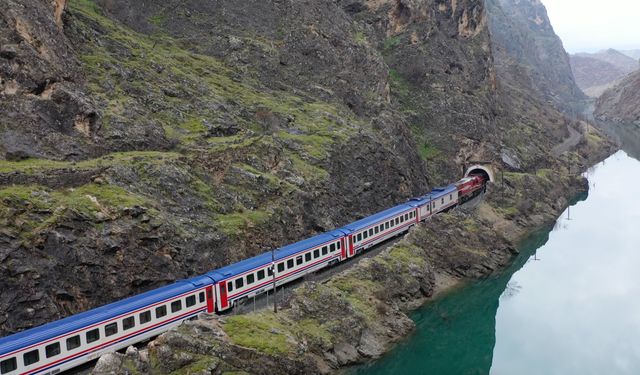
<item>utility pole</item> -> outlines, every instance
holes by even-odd
[[[277,296],[276,281],[276,277],[275,256],[275,249],[271,249],[272,260],[271,269],[272,273],[272,277],[274,296],[274,313],[277,313]]]
[[[502,198],[501,196],[503,203],[504,201],[504,169],[501,169],[501,192]]]

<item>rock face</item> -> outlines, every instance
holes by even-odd
[[[628,74],[640,68],[638,60],[630,57],[618,51],[611,49],[592,54],[586,53],[580,53],[571,56],[571,66],[578,86],[588,95],[592,97],[598,97],[609,88],[614,86],[622,80]]]
[[[4,335],[194,275],[339,226],[460,177],[462,168],[475,161],[485,161],[519,174],[557,166],[552,149],[569,135],[569,121],[546,101],[562,106],[577,97],[560,47],[539,3],[525,2],[498,4],[475,0],[216,1],[195,0],[186,2],[105,0],[63,1],[9,0],[0,17],[0,191],[0,273],[0,319],[0,334]],[[549,79],[521,78],[508,62],[522,69],[543,62]],[[501,28],[488,28],[493,18],[519,29],[512,41]],[[355,356],[351,346],[334,352],[335,361],[344,362]],[[375,340],[368,340],[357,349],[371,354],[382,350]],[[487,13],[487,6],[504,6],[510,13]],[[586,141],[595,148],[605,142],[594,136]]]
[[[563,111],[572,112],[585,98],[575,81],[571,70],[569,58],[563,47],[560,39],[555,33],[547,15],[546,9],[540,0],[487,0],[487,6],[496,68],[507,84],[518,89],[524,89],[528,92],[534,92],[536,97],[541,98]]]
[[[635,124],[640,126],[640,108],[637,103],[640,103],[640,71],[625,77],[618,85],[604,92],[597,100],[594,116],[602,121],[626,124]]]

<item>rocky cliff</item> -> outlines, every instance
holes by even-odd
[[[611,49],[592,54],[586,53],[580,53],[571,56],[571,67],[578,85],[586,94],[592,97],[598,97],[607,89],[614,86],[618,83],[628,74],[640,68],[638,61],[618,51]]]
[[[565,112],[573,113],[581,104],[585,97],[575,82],[571,69],[569,57],[562,45],[560,38],[555,34],[544,6],[540,0],[487,0],[487,10],[489,15],[492,44],[497,70],[510,90],[522,91],[546,102]]]
[[[475,161],[487,161],[507,170],[517,181],[544,178],[550,168],[561,168],[555,150],[570,133],[571,122],[556,108],[569,108],[580,95],[567,72],[568,63],[538,2],[490,3],[479,0],[283,1],[164,1],[86,0],[46,2],[31,0],[4,0],[0,23],[0,149],[5,157],[0,162],[0,290],[0,334],[14,332],[208,270],[343,224],[459,177],[464,166]],[[595,135],[578,139],[581,147],[563,156],[585,165],[590,155],[606,149],[606,141]],[[518,194],[498,211],[512,219],[539,206]],[[486,26],[500,22],[517,27],[515,42],[501,29]],[[529,67],[544,61],[545,70],[532,74]],[[488,262],[495,269],[504,261],[502,255]],[[340,301],[366,308],[366,301]],[[517,17],[496,10],[502,5]],[[328,340],[331,354],[338,341]],[[240,337],[246,325],[239,324]]]
[[[633,124],[640,126],[640,109],[638,105],[640,102],[640,70],[624,78],[619,84],[603,93],[597,100],[594,115],[599,120],[610,123]]]

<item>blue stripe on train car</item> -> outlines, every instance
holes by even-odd
[[[256,256],[207,273],[207,275],[216,282],[237,276],[244,273],[266,265],[270,264],[272,260],[272,256],[271,252],[266,252]],[[283,247],[275,250],[275,260],[277,261],[291,256],[309,249],[314,248],[328,242],[337,240],[345,234],[338,230],[333,230]]]
[[[127,313],[200,288],[206,284],[211,284],[212,280],[205,276],[199,276],[191,279],[178,281],[173,284],[160,288],[94,309],[37,327],[20,332],[0,339],[0,356],[52,339],[65,334],[91,326]]]

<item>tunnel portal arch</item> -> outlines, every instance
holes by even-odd
[[[484,176],[487,180],[491,182],[495,182],[494,174],[490,166],[482,165],[474,165],[466,169],[465,177],[472,175],[476,175],[479,174]]]

